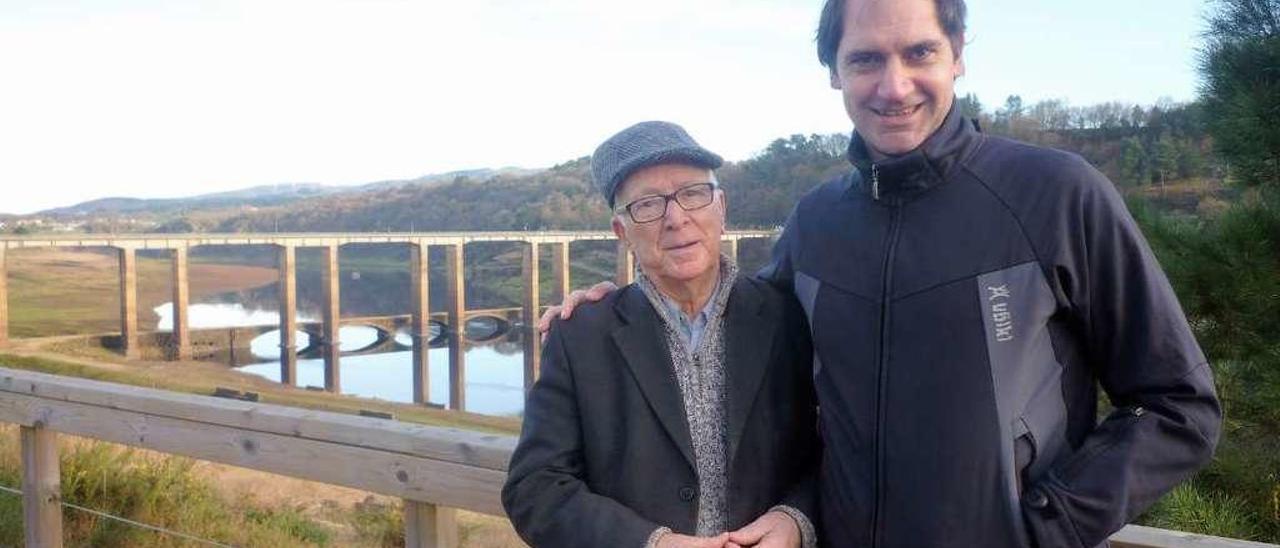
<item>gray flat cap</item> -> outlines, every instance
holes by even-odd
[[[692,165],[709,169],[718,169],[723,163],[723,158],[703,148],[681,127],[673,123],[661,121],[648,121],[636,124],[621,131],[602,143],[592,155],[591,166],[593,181],[596,187],[602,192],[610,207],[614,207],[615,196],[618,186],[637,170],[655,165],[671,163]]]

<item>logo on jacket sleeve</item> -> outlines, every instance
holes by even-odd
[[[1009,301],[1012,295],[1007,283],[997,286],[987,286],[988,297],[987,299],[992,321],[991,325],[994,329],[995,340],[999,342],[1006,342],[1014,340],[1013,327],[1013,317],[1009,309]]]

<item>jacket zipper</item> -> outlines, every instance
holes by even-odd
[[[893,204],[891,211],[891,226],[887,241],[882,272],[882,290],[880,316],[880,348],[877,373],[876,424],[875,436],[874,499],[872,522],[872,548],[878,547],[881,543],[881,509],[884,497],[883,478],[884,447],[883,436],[885,417],[885,393],[889,338],[888,326],[890,319],[889,303],[892,286],[891,282],[892,266],[899,234],[901,219],[901,205]],[[873,191],[878,195],[878,174],[873,163]]]
[[[879,201],[880,197],[878,171],[878,165],[872,162],[871,167],[871,174],[872,192],[873,200]]]

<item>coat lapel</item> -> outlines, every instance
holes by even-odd
[[[684,405],[665,343],[662,339],[660,320],[640,290],[633,286],[622,290],[625,294],[621,295],[615,306],[615,311],[622,317],[624,324],[612,333],[613,339],[650,406],[692,468],[697,469]]]
[[[774,327],[761,315],[762,299],[757,288],[744,278],[739,278],[735,284],[727,305],[724,324],[726,331],[725,348],[727,384],[728,458],[731,471],[736,457],[737,449],[749,415],[760,389],[760,384],[771,359],[774,334]]]

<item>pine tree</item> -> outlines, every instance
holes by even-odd
[[[1203,100],[1211,115],[1207,121],[1219,154],[1226,159],[1237,181],[1245,185],[1280,188],[1280,125],[1275,122],[1280,119],[1280,0],[1213,0],[1205,43],[1200,53],[1200,67],[1204,80],[1202,88]]]

